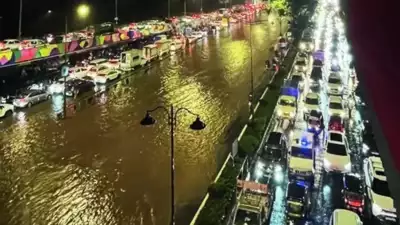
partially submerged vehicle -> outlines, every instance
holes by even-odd
[[[260,184],[255,182],[239,180],[238,183],[238,187],[242,189],[239,193],[237,203],[235,207],[234,217],[232,223],[233,224],[242,224],[261,225],[266,224],[270,217],[274,200],[274,190],[270,188],[265,184]]]

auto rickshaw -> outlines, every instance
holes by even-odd
[[[323,117],[322,112],[315,110],[311,110],[311,111],[308,117],[308,131],[313,133],[317,135],[321,134],[320,133],[323,129]]]
[[[344,132],[345,130],[344,122],[343,118],[337,115],[332,115],[330,118],[328,126],[328,130]]]

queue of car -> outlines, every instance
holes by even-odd
[[[367,221],[378,221],[384,224],[397,221],[396,210],[388,187],[385,170],[376,147],[373,143],[363,144],[363,151],[370,153],[363,163],[363,173],[356,171],[352,155],[357,151],[349,145],[348,136],[350,132],[346,132],[347,126],[352,118],[348,102],[349,95],[348,91],[350,72],[348,66],[350,61],[347,55],[348,49],[343,32],[343,25],[337,25],[342,22],[337,19],[336,12],[337,8],[332,2],[324,5],[319,5],[317,11],[319,21],[317,27],[311,25],[304,33],[299,48],[301,52],[297,55],[288,79],[284,83],[275,110],[275,114],[278,124],[267,136],[264,150],[257,156],[254,171],[247,184],[265,190],[259,186],[268,184],[268,190],[260,196],[272,196],[264,199],[263,206],[270,206],[269,200],[273,199],[271,180],[277,185],[282,185],[283,177],[276,174],[287,174],[288,178],[285,198],[286,220],[287,224],[313,224],[310,214],[313,207],[311,197],[318,183],[317,179],[330,179],[330,177],[340,177],[340,183],[342,202],[341,206],[336,206],[330,215],[330,225],[360,225]],[[364,126],[363,138],[373,139],[373,133],[369,123],[365,121]],[[248,224],[264,224],[259,222],[251,223],[255,220],[244,220]]]

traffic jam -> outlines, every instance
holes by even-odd
[[[170,22],[171,30],[164,34],[155,35],[149,39],[141,41],[141,47],[137,48],[131,48],[127,46],[108,51],[100,56],[90,53],[87,58],[70,63],[69,67],[52,81],[31,84],[15,95],[4,96],[0,96],[0,119],[10,117],[16,112],[20,112],[37,104],[52,100],[53,107],[56,116],[63,114],[64,96],[67,103],[67,108],[72,110],[77,107],[74,101],[95,95],[102,95],[108,89],[106,87],[114,84],[121,79],[132,75],[131,71],[137,71],[143,68],[148,68],[157,61],[162,60],[182,50],[187,46],[191,47],[207,38],[208,35],[219,35],[219,31],[229,26],[229,24],[235,24],[252,19],[256,13],[265,8],[265,4],[247,5],[237,5],[230,9],[219,9],[218,11],[206,14],[195,14],[191,16],[186,16],[182,18],[173,17]],[[7,48],[17,48],[17,43],[12,42],[11,44],[6,41]],[[201,21],[208,21],[206,24]]]
[[[350,48],[346,40],[345,27],[339,15],[339,5],[332,1],[320,0],[307,28],[303,33],[294,63],[283,86],[275,110],[275,119],[270,124],[264,145],[256,156],[256,162],[244,180],[240,180],[237,203],[233,211],[233,224],[320,224],[343,225],[378,224],[394,224],[398,222],[392,196],[389,190],[384,167],[374,140],[371,126],[367,118],[363,118],[364,112],[368,107],[357,94],[357,77],[353,66]]]

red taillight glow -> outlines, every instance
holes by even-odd
[[[345,203],[346,203],[350,206],[355,207],[359,207],[363,206],[364,202],[364,200],[348,200],[346,197],[345,199]]]
[[[23,98],[22,98],[20,99],[18,99],[20,100],[18,101],[25,102],[27,101]]]

